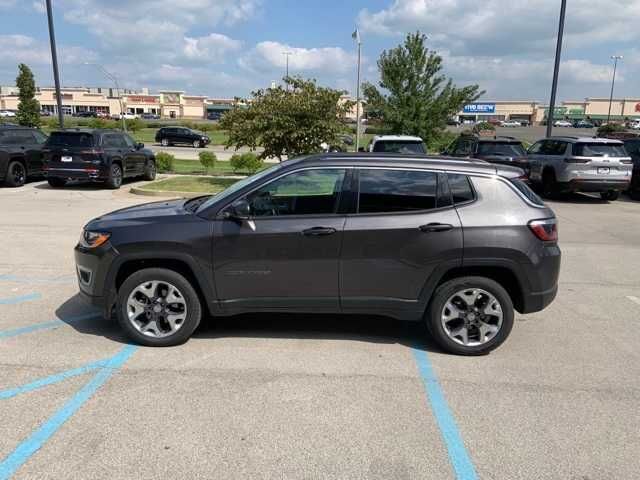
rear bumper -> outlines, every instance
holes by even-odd
[[[555,298],[557,294],[558,286],[556,283],[551,289],[541,292],[531,293],[524,296],[523,301],[522,314],[537,312],[540,311],[547,307]]]
[[[603,179],[592,180],[584,179],[578,179],[572,180],[562,185],[562,189],[571,192],[581,191],[584,192],[600,192],[612,190],[623,191],[629,188],[630,178],[618,180],[616,179],[607,180]]]
[[[108,173],[106,169],[97,167],[89,169],[83,168],[84,169],[57,167],[48,167],[45,172],[46,178],[59,178],[67,180],[99,181],[106,181],[108,178]]]

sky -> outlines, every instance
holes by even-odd
[[[379,79],[376,61],[383,50],[398,46],[409,32],[421,31],[429,36],[428,46],[444,58],[444,72],[458,85],[478,84],[485,93],[482,100],[527,100],[548,102],[554,59],[560,0],[145,0],[52,0],[62,86],[111,86],[96,64],[117,75],[122,88],[178,89],[193,94],[223,98],[248,96],[251,91],[281,80],[285,70],[285,51],[293,52],[289,57],[290,73],[316,79],[321,84],[354,93],[356,82],[356,47],[351,34],[357,26],[362,38],[362,78],[375,83]],[[558,97],[563,100],[579,100],[589,97],[609,97],[612,72],[611,55],[623,55],[616,78],[616,96],[640,97],[640,27],[640,0],[568,0]],[[43,0],[0,0],[0,85],[14,85],[18,62],[26,63],[33,69],[38,86],[53,86],[46,13]]]

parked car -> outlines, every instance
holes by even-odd
[[[450,145],[444,154],[455,157],[472,158],[480,159],[495,164],[516,166],[524,170],[524,173],[528,175],[529,165],[529,159],[521,141],[511,137],[502,136],[488,137],[472,135],[462,135]]]
[[[629,123],[629,127],[628,128],[635,130],[640,130],[640,120],[636,120]]]
[[[139,117],[137,114],[129,112],[126,112],[122,114],[120,118],[124,118],[126,120],[131,120],[139,118]]]
[[[572,127],[573,125],[570,121],[566,120],[555,120],[553,126],[556,127]]]
[[[635,199],[640,200],[640,137],[636,137],[634,138],[630,138],[623,141],[626,151],[632,159],[632,177],[629,189],[630,196]]]
[[[207,119],[209,120],[216,121],[220,120],[222,116],[222,113],[220,112],[209,112],[207,115]]]
[[[96,111],[96,117],[101,118],[108,118],[110,116],[109,113],[101,111]]]
[[[574,128],[594,128],[594,125],[590,122],[586,120],[582,119],[583,120],[576,121],[573,125]]]
[[[165,127],[161,128],[156,132],[155,141],[160,143],[164,146],[177,145],[182,144],[191,145],[195,148],[203,148],[210,143],[210,138],[206,135],[200,132],[195,131],[185,127],[174,126],[172,127]]]
[[[372,138],[366,150],[370,152],[387,153],[420,154],[426,154],[426,147],[422,138],[414,136],[402,135],[381,135]]]
[[[40,110],[40,115],[44,117],[49,117],[53,116],[53,113],[50,111],[46,110],[42,110],[41,112]]]
[[[466,355],[486,354],[506,340],[514,323],[514,309],[524,314],[544,309],[556,296],[560,261],[555,214],[517,177],[521,170],[510,167],[420,156],[321,154],[283,162],[239,182],[217,195],[135,206],[99,216],[85,226],[75,251],[80,293],[109,317],[114,309],[120,325],[133,341],[153,347],[181,344],[189,338],[205,315],[223,316],[259,311],[381,314],[404,320],[425,321],[437,343],[448,352]]]
[[[114,130],[87,129],[53,131],[43,149],[47,179],[50,186],[56,188],[63,187],[68,181],[75,180],[105,183],[108,188],[119,189],[124,178],[135,177],[142,177],[146,180],[154,180],[156,175],[155,155],[141,143],[137,143],[127,134]]]
[[[563,192],[598,192],[603,200],[615,201],[621,192],[629,187],[632,171],[632,161],[625,149],[622,141],[602,138],[565,136],[546,138],[535,143],[528,151],[531,182],[540,186],[545,196],[550,197]]]
[[[72,114],[73,117],[88,118],[96,118],[98,114],[94,111],[78,111]]]
[[[42,153],[42,148],[47,139],[47,135],[36,129],[10,125],[0,125],[0,182],[10,187],[20,187],[31,177],[44,175]]]
[[[515,120],[507,120],[500,122],[500,126],[505,127],[521,127],[522,125],[519,121]]]
[[[156,114],[152,113],[148,113],[144,112],[146,113],[141,114],[140,118],[147,120],[159,120],[160,118],[160,116]]]
[[[8,110],[0,110],[0,118],[11,118],[16,117],[16,113],[12,111]]]
[[[458,120],[454,119],[448,119],[446,122],[446,124],[450,126],[454,126],[458,127],[460,124],[460,122]]]

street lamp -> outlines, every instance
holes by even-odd
[[[62,101],[58,66],[54,27],[51,0],[46,0],[46,8],[47,12],[50,41],[54,79],[55,86],[59,125],[61,129],[64,128],[64,124],[62,106]]]
[[[286,59],[286,63],[285,78],[288,79],[289,75],[289,56],[293,54],[293,52],[289,51],[285,51],[281,54],[284,55]],[[289,89],[289,85],[287,82],[287,90]]]
[[[566,0],[562,0],[561,5],[557,40],[556,49],[554,70],[552,84],[550,103],[547,115],[546,137],[550,137],[552,132],[556,96],[558,79],[560,64],[562,46],[562,42],[564,27],[566,7]]]
[[[359,30],[356,28],[351,37],[356,41],[357,45],[357,74],[356,97],[356,152],[359,152],[360,140],[360,80],[361,58],[361,39]]]
[[[103,67],[99,64],[87,62],[84,62],[84,64],[90,66],[94,66],[101,70],[103,74],[114,82],[116,89],[116,95],[118,96],[120,108],[120,119],[121,117],[123,131],[125,132],[127,131],[126,126],[126,122],[124,116],[124,109],[122,101],[122,96],[120,95],[120,91],[117,77],[108,71]]]
[[[610,96],[608,112],[607,119],[607,123],[609,123],[610,119],[614,89],[616,72],[618,60],[622,60],[624,56],[620,55],[612,55],[610,58],[614,60],[614,64],[612,82]]]

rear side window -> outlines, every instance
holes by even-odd
[[[516,178],[511,178],[507,180],[521,193],[532,203],[539,206],[544,206],[542,199],[535,193],[531,189],[527,184],[520,180]]]
[[[422,154],[426,153],[422,142],[400,141],[394,141],[384,140],[382,141],[375,142],[373,149],[374,152],[398,153],[415,154]]]
[[[452,174],[448,174],[449,189],[450,189],[454,204],[458,204],[473,201],[475,197],[469,178],[465,175],[461,174]]]
[[[479,142],[477,153],[481,155],[493,155],[516,156],[525,156],[526,152],[520,143],[508,142]]]
[[[47,141],[50,146],[75,147],[90,147],[94,146],[94,141],[93,137],[90,133],[70,132],[53,132]]]
[[[576,143],[573,147],[573,153],[575,156],[596,157],[624,157],[628,155],[623,145],[614,144],[598,143]]]
[[[427,210],[436,208],[437,186],[437,174],[430,172],[377,169],[362,169],[359,173],[360,178],[359,185],[358,213],[381,213],[404,212]]]

